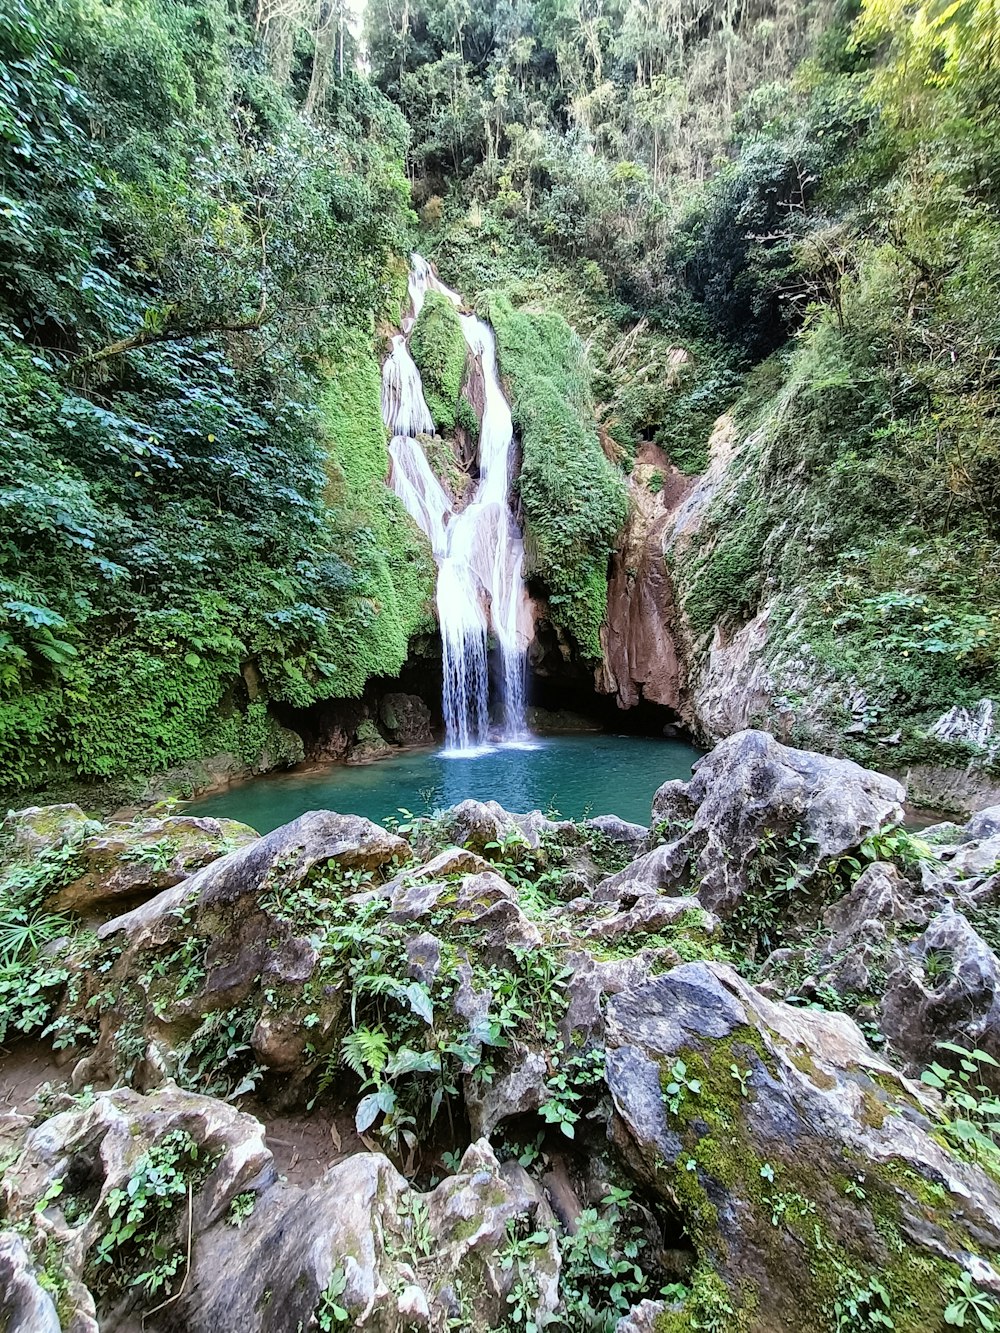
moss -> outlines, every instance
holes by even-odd
[[[770,1146],[771,1160],[762,1161],[748,1133],[746,1114],[761,1067],[772,1060],[760,1032],[747,1027],[706,1046],[681,1052],[688,1080],[699,1080],[700,1091],[683,1095],[676,1115],[667,1115],[683,1144],[673,1164],[661,1166],[665,1189],[682,1210],[703,1271],[720,1283],[730,1259],[727,1238],[732,1226],[732,1199],[738,1203],[740,1243],[756,1252],[772,1290],[768,1301],[750,1285],[738,1291],[723,1287],[734,1312],[727,1323],[711,1323],[710,1307],[696,1304],[694,1291],[682,1310],[664,1315],[656,1328],[667,1332],[694,1327],[771,1329],[791,1314],[775,1310],[775,1292],[795,1293],[800,1333],[823,1333],[837,1324],[836,1304],[857,1296],[874,1277],[883,1282],[890,1294],[891,1316],[899,1333],[916,1333],[929,1327],[928,1318],[943,1309],[955,1269],[931,1255],[915,1251],[903,1238],[901,1219],[917,1208],[946,1232],[957,1249],[976,1249],[951,1217],[946,1193],[899,1162],[882,1167],[844,1153],[842,1171],[833,1171],[822,1147],[817,1158],[800,1135]],[[866,1091],[867,1116],[874,1125],[892,1111],[874,1086]],[[788,1059],[812,1080],[826,1080],[806,1051],[791,1047]],[[751,1067],[746,1097],[730,1066]],[[769,1305],[771,1323],[762,1323],[754,1313],[757,1300]],[[663,1082],[670,1081],[671,1060],[662,1073]],[[872,1268],[873,1250],[880,1258]]]
[[[878,1096],[866,1087],[861,1094],[861,1122],[866,1126],[872,1128],[880,1128],[889,1112],[887,1106]]]
[[[487,311],[496,332],[500,368],[511,394],[516,425],[521,435],[524,456],[519,485],[524,514],[528,570],[548,591],[552,621],[570,632],[584,655],[592,660],[601,657],[600,630],[606,613],[608,557],[628,511],[623,478],[605,456],[596,430],[588,374],[580,341],[560,315],[515,309],[505,297],[491,297]]]
[[[386,433],[381,414],[379,368],[371,343],[357,336],[346,344],[335,363],[329,366],[329,380],[319,403],[328,446],[328,498],[348,546],[354,549],[353,583],[356,594],[338,640],[339,649],[330,665],[325,697],[358,697],[370,676],[396,676],[407,659],[410,637],[430,626],[435,570],[428,545],[396,497],[384,485],[389,469]]]
[[[693,1328],[708,1330],[712,1333],[739,1333],[748,1328],[748,1310],[739,1313],[734,1307],[729,1290],[722,1279],[710,1266],[700,1265],[693,1276],[689,1295],[682,1308],[676,1312],[668,1311],[657,1317],[654,1327],[656,1333],[688,1333]]]
[[[818,1067],[805,1047],[794,1047],[787,1051],[789,1060],[799,1072],[803,1073],[819,1088],[827,1090],[835,1086],[836,1080]]]
[[[428,292],[410,338],[409,347],[413,359],[421,373],[425,399],[437,427],[443,431],[453,431],[458,419],[460,394],[465,373],[467,349],[458,313],[450,300],[438,292]]]

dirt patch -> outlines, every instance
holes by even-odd
[[[0,1047],[0,1115],[12,1113],[33,1116],[40,1110],[36,1100],[37,1093],[46,1085],[61,1086],[68,1081],[68,1070],[65,1064],[60,1067],[55,1054],[45,1042],[20,1042],[12,1048]]]
[[[293,1115],[275,1114],[269,1107],[243,1101],[239,1108],[258,1118],[265,1125],[267,1145],[273,1154],[275,1169],[293,1184],[307,1185],[320,1178],[328,1167],[355,1153],[366,1150],[366,1146],[356,1133],[353,1118],[347,1111],[318,1108],[309,1114]]]

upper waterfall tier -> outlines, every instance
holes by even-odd
[[[438,567],[437,605],[444,660],[444,708],[449,745],[462,749],[485,743],[489,728],[489,675],[487,667],[487,634],[491,628],[497,640],[500,660],[498,706],[502,738],[515,739],[525,734],[524,685],[526,650],[532,631],[532,617],[523,578],[524,550],[522,535],[510,508],[514,462],[514,441],[511,411],[500,381],[493,328],[470,312],[459,315],[463,337],[483,376],[484,402],[479,434],[478,483],[467,505],[459,511],[437,480],[416,435],[434,433],[434,424],[424,398],[420,376],[405,344],[430,290],[441,293],[461,312],[464,305],[459,295],[441,283],[425,259],[414,254],[409,277],[410,309],[383,368],[382,409],[393,438],[390,449],[393,488],[430,541]]]
[[[435,427],[431,413],[424,398],[420,375],[407,347],[405,338],[401,333],[392,337],[392,349],[383,367],[381,404],[383,417],[393,436],[414,436],[434,433]]]

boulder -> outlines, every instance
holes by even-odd
[[[980,1048],[1000,1063],[1000,961],[962,913],[949,904],[911,945],[888,980],[880,1011],[880,1027],[895,1051],[917,1075],[934,1060],[947,1066],[956,1064],[955,1054],[941,1051],[938,1043],[949,1042],[971,1049]],[[1000,1089],[1000,1071],[985,1065],[980,1073],[984,1082]]]
[[[345,898],[344,876],[387,875],[413,856],[406,842],[364,819],[327,812],[311,812],[211,864],[137,908],[102,925],[98,932],[110,954],[103,970],[87,969],[68,993],[67,1007],[78,1021],[100,1023],[97,1047],[73,1071],[75,1086],[124,1077],[141,1087],[155,1086],[171,1073],[180,1074],[178,1049],[211,1046],[225,1022],[248,1024],[236,1039],[236,1025],[223,1045],[235,1055],[252,1051],[260,1065],[305,1078],[309,1070],[298,1060],[307,1042],[331,1031],[343,1004],[340,989],[329,984],[307,998],[304,991],[319,961],[307,922],[298,927],[282,911],[285,896],[298,903],[303,894]],[[252,1070],[245,1067],[233,1085],[240,1085]],[[239,1055],[239,1065],[253,1064]]]
[[[732,735],[696,763],[691,781],[665,783],[654,796],[652,815],[653,828],[662,828],[672,850],[660,850],[661,859],[674,872],[686,858],[690,880],[704,906],[724,917],[733,914],[745,895],[761,883],[779,877],[805,883],[823,864],[857,850],[866,837],[885,825],[902,820],[904,789],[894,780],[850,762],[784,746],[767,733],[749,730]]]
[[[626,821],[614,815],[603,815],[584,820],[584,829],[592,832],[616,846],[627,850],[636,856],[642,850],[648,838],[648,831],[644,826]]]
[[[576,831],[571,823],[551,821],[538,810],[523,815],[513,814],[507,811],[495,801],[481,802],[469,799],[442,813],[440,823],[445,834],[460,846],[481,854],[492,844],[521,843],[535,850],[539,848],[545,835],[568,834],[570,830]]]
[[[543,1318],[558,1302],[559,1257],[542,1192],[515,1163],[501,1168],[486,1139],[468,1147],[456,1172],[427,1194],[417,1193],[384,1155],[368,1151],[347,1156],[306,1188],[276,1178],[259,1122],[222,1102],[165,1087],[147,1098],[125,1089],[100,1095],[91,1107],[59,1113],[28,1133],[3,1185],[7,1215],[28,1237],[0,1232],[0,1314],[12,1333],[58,1333],[60,1323],[51,1299],[38,1283],[30,1248],[57,1254],[69,1327],[109,1333],[125,1333],[141,1324],[153,1331],[279,1333],[312,1326],[336,1304],[349,1312],[352,1327],[379,1333],[399,1333],[415,1327],[442,1328],[453,1318],[464,1327],[498,1327],[514,1275],[502,1262],[509,1224],[545,1227],[546,1241],[537,1246],[535,1315]],[[175,1143],[180,1132],[196,1145],[195,1155],[185,1149],[161,1179],[168,1188],[172,1169],[190,1183],[175,1191],[169,1221],[159,1223],[161,1257],[184,1256],[168,1288],[146,1297],[131,1280],[152,1258],[137,1256],[124,1238],[111,1268],[94,1260],[112,1219],[114,1190],[142,1199],[129,1185],[156,1146]],[[239,1228],[232,1225],[231,1204],[252,1198]],[[148,1201],[136,1222],[138,1240],[151,1215]]]
[[[4,1173],[3,1190],[7,1216],[22,1227],[34,1252],[56,1243],[69,1311],[65,1327],[96,1330],[94,1294],[88,1287],[96,1270],[111,1275],[112,1269],[95,1264],[96,1248],[110,1225],[109,1204],[113,1190],[129,1193],[129,1181],[145,1153],[177,1134],[187,1135],[197,1150],[193,1157],[185,1148],[178,1159],[191,1176],[190,1202],[177,1204],[176,1245],[182,1247],[181,1229],[189,1211],[191,1232],[196,1235],[221,1220],[236,1195],[267,1186],[274,1174],[261,1123],[221,1101],[167,1087],[146,1098],[126,1088],[99,1095],[89,1108],[75,1108],[55,1115],[25,1135],[20,1153]],[[101,1333],[118,1327],[117,1319],[100,1319]],[[46,1323],[25,1324],[25,1333],[43,1333]]]
[[[61,1325],[51,1295],[40,1285],[35,1267],[21,1237],[12,1231],[0,1231],[0,1317],[4,1333],[60,1333]]]
[[[83,912],[154,894],[178,884],[196,870],[234,850],[255,843],[259,836],[251,827],[233,820],[181,815],[141,820],[130,824],[113,824],[79,842],[77,856],[83,873],[52,896],[47,905],[53,910],[71,910]]]
[[[989,1260],[1000,1251],[1000,1187],[985,1171],[960,1159],[940,1142],[933,1096],[871,1052],[855,1023],[845,1016],[770,1003],[727,966],[692,962],[611,999],[607,1017],[607,1081],[615,1106],[610,1132],[633,1179],[682,1213],[684,1225],[695,1241],[702,1273],[713,1269],[732,1314],[732,1325],[762,1333],[825,1333],[835,1304],[874,1278],[883,1284],[895,1310],[918,1310],[936,1328],[958,1268],[989,1290],[1000,1293],[1000,1276]],[[697,1281],[684,1318],[704,1315]]]
[[[396,862],[404,863],[413,859],[408,843],[362,817],[315,810],[203,868],[175,888],[167,890],[139,908],[105,923],[98,932],[102,939],[124,931],[133,945],[153,938],[172,922],[178,909],[199,912],[237,906],[242,903],[252,906],[265,883],[276,874],[289,881],[300,881],[316,866],[331,861],[346,869],[376,870]]]
[[[434,742],[430,709],[420,697],[412,694],[396,692],[383,696],[379,708],[379,716],[383,727],[393,742],[399,745],[426,745]]]
[[[669,1309],[666,1303],[661,1301],[644,1300],[630,1310],[628,1315],[619,1320],[615,1328],[615,1333],[657,1333],[658,1327],[662,1327],[662,1317]]]
[[[33,857],[43,851],[69,845],[76,845],[99,825],[88,818],[78,805],[67,803],[40,807],[36,806],[8,812],[3,822],[3,834],[10,839],[15,859]]]
[[[539,1208],[539,1196],[515,1174],[502,1172],[488,1144],[482,1140],[468,1148],[457,1171],[425,1196],[413,1191],[385,1156],[361,1152],[335,1165],[309,1188],[278,1185],[264,1195],[240,1233],[218,1224],[195,1244],[190,1279],[174,1317],[188,1333],[226,1333],[235,1327],[246,1333],[284,1333],[288,1329],[314,1327],[328,1291],[349,1316],[351,1327],[379,1333],[400,1333],[409,1328],[446,1328],[449,1317],[462,1320],[461,1327],[498,1327],[513,1276],[500,1266],[508,1224],[522,1217],[526,1225]],[[552,1282],[539,1283],[538,1312],[552,1308]],[[540,1270],[544,1272],[549,1253],[540,1249]]]

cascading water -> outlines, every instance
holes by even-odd
[[[449,749],[468,750],[485,744],[489,735],[489,680],[486,638],[491,627],[496,638],[500,660],[500,737],[513,743],[527,736],[524,714],[524,683],[526,650],[531,631],[531,615],[523,579],[524,548],[522,536],[510,508],[510,487],[513,459],[513,429],[510,408],[500,384],[493,330],[474,315],[460,314],[463,335],[471,355],[479,361],[484,381],[484,405],[479,438],[479,482],[469,503],[459,511],[434,475],[417,435],[434,433],[434,423],[424,398],[419,373],[406,347],[406,335],[413,327],[429,288],[442,293],[461,311],[461,297],[440,283],[425,260],[414,254],[409,279],[411,311],[403,323],[404,333],[395,335],[383,369],[382,410],[391,438],[392,488],[430,540],[438,567],[437,606],[442,638],[444,675],[443,704]]]

